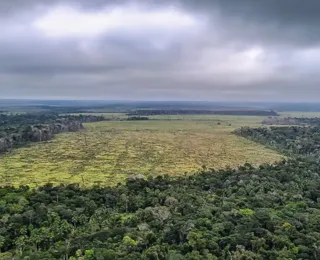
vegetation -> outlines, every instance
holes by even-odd
[[[124,120],[128,118],[128,117],[126,114],[122,113],[105,113],[91,112],[88,112],[84,113],[74,113],[60,114],[63,116],[77,116],[81,115],[86,116],[96,116],[103,117],[103,121],[111,121]]]
[[[8,259],[51,259],[199,259],[320,259],[320,206],[319,202],[320,190],[320,162],[309,160],[292,160],[274,165],[264,165],[254,169],[249,163],[237,170],[205,171],[197,175],[174,179],[167,176],[145,179],[140,176],[134,176],[128,179],[125,185],[109,188],[80,189],[77,185],[54,187],[47,185],[36,190],[25,187],[0,189],[1,196],[0,209],[1,250]]]
[[[249,116],[278,116],[278,114],[272,110],[238,110],[219,110],[221,109],[213,110],[203,110],[199,109],[195,110],[185,109],[168,109],[170,110],[164,109],[147,109],[145,110],[139,110],[131,111],[131,112],[127,114],[131,116],[136,115],[146,116],[159,115],[228,115]]]
[[[319,125],[320,123],[320,118],[316,117],[310,117],[312,118],[305,117],[301,118],[293,117],[268,117],[262,121],[263,124],[268,125],[301,125],[305,126],[312,125]]]
[[[262,121],[261,117],[250,117],[212,116],[211,120],[207,117],[189,120],[189,115],[186,120],[158,120],[136,121],[107,121],[84,124],[85,130],[80,132],[60,134],[48,142],[34,144],[30,146],[13,150],[12,153],[0,157],[0,175],[3,184],[18,186],[22,184],[27,184],[33,187],[45,184],[49,182],[56,184],[63,183],[79,183],[83,186],[102,185],[115,185],[119,182],[123,182],[128,175],[138,173],[155,176],[159,174],[180,175],[196,172],[204,166],[217,169],[228,167],[237,167],[246,162],[256,165],[263,163],[278,161],[283,157],[274,151],[257,144],[244,138],[238,137],[231,132],[240,125],[249,125],[256,126]]]
[[[250,139],[269,146],[289,155],[320,156],[320,125],[315,125],[317,126],[301,127],[297,126],[285,127],[256,128],[244,127],[236,131],[237,134]]]
[[[18,114],[10,115],[0,114],[0,154],[9,151],[13,148],[19,146],[24,145],[30,142],[38,142],[50,140],[56,134],[64,132],[74,132],[84,128],[82,122],[92,122],[105,120],[102,116],[85,116],[81,115],[77,116],[65,115],[67,116],[61,116],[54,114]]]
[[[0,259],[87,260],[111,260],[115,259],[150,260],[215,260],[268,259],[273,260],[308,259],[315,260],[320,259],[320,127],[314,118],[305,126],[259,127],[262,117],[250,117],[203,115],[167,115],[163,117],[155,115],[148,120],[107,121],[84,124],[86,131],[59,134],[52,140],[17,149],[0,157],[0,175],[3,185],[0,189]],[[266,149],[261,145],[266,145],[294,158],[288,159],[272,150]],[[198,174],[184,174],[199,169]],[[25,127],[36,127],[31,123]],[[305,123],[308,119],[298,120]],[[166,116],[171,120],[163,120]]]
[[[4,130],[11,127],[20,127],[32,125],[46,124],[50,124],[55,123],[58,121],[77,121],[83,123],[102,121],[106,119],[100,115],[85,115],[81,114],[73,115],[68,114],[62,115],[57,114],[53,113],[34,113],[30,114],[24,113],[26,114],[0,114],[0,130]]]
[[[320,112],[278,112],[281,117],[288,117],[303,118],[307,117],[308,118],[320,117]]]
[[[126,119],[130,121],[133,120],[149,120],[149,118],[148,117],[138,116],[130,116]]]
[[[82,123],[75,121],[63,121],[52,124],[29,126],[13,128],[8,128],[1,132],[0,133],[0,154],[11,150],[12,148],[26,144],[29,142],[37,142],[46,141],[51,139],[55,136],[53,135],[64,132],[70,132],[77,131],[83,128]]]

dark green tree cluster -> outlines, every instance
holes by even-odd
[[[0,114],[0,127],[2,130],[7,128],[14,127],[18,128],[28,125],[50,124],[59,122],[64,121],[78,121],[82,123],[94,122],[106,120],[103,116],[85,115],[80,114],[78,115],[71,115],[67,114],[65,115],[61,115],[54,113],[27,113],[25,114]]]
[[[206,170],[196,175],[182,177],[177,179],[161,176],[145,180],[140,177],[128,179],[125,185],[119,185],[113,188],[100,188],[82,189],[75,185],[54,187],[49,185],[36,189],[25,187],[15,188],[5,187],[0,189],[0,248],[2,252],[1,259],[39,259],[43,260],[64,259],[130,259],[134,260],[145,259],[197,260],[204,259],[320,259],[320,161],[306,159],[284,161],[274,165],[265,165],[255,168],[248,164],[238,169],[229,169],[221,171]]]
[[[80,115],[65,115],[63,116],[55,114],[42,114],[26,114],[0,115],[0,153],[9,151],[13,148],[19,146],[32,142],[46,141],[52,139],[54,135],[63,132],[71,132],[83,129],[82,123],[95,122],[104,120],[104,116]]]
[[[57,114],[49,113],[31,113],[29,114],[0,114],[0,124],[1,128],[10,127],[14,127],[30,125],[45,124],[53,123],[57,120],[58,116]]]
[[[309,156],[320,156],[320,125],[316,125],[314,126],[303,127],[299,126],[292,126],[274,127],[266,128],[262,127],[260,128],[256,128],[244,127],[235,131],[236,134],[247,138],[263,144],[276,149],[288,155]]]
[[[139,120],[137,121],[149,120],[149,117],[139,116],[130,116],[126,119],[129,121],[136,121]]]
[[[245,109],[237,110],[225,110],[217,109],[213,110],[193,109],[142,109],[138,109],[136,110],[131,111],[126,115],[133,116],[138,115],[142,116],[163,115],[206,115],[204,114],[211,115],[223,115],[254,116],[278,116],[279,114],[272,110],[243,110]]]
[[[306,126],[311,125],[320,125],[320,118],[314,117],[315,118],[310,118],[302,117],[304,118],[290,117],[268,117],[262,121],[263,124],[270,125],[302,125]]]

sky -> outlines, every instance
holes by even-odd
[[[131,0],[11,0],[0,2],[0,98],[37,99],[162,100],[229,101],[318,101],[320,96],[320,0],[314,0],[181,0],[141,0],[137,1]]]

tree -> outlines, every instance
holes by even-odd
[[[2,249],[5,245],[5,241],[6,241],[5,237],[0,235],[0,254]]]

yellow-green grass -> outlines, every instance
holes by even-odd
[[[219,122],[224,125],[228,125],[231,124],[234,128],[244,126],[260,126],[262,121],[266,118],[262,116],[246,116],[224,115],[156,115],[154,116],[150,116],[148,117],[152,120],[185,120],[206,121],[214,121],[218,123]]]
[[[33,144],[28,147],[16,149],[11,153],[0,157],[0,176],[2,185],[23,185],[38,186],[49,182],[59,184],[79,183],[84,186],[91,186],[97,184],[104,186],[113,185],[123,181],[128,175],[135,174],[153,175],[166,174],[177,176],[198,171],[203,166],[210,168],[220,169],[228,166],[236,167],[247,162],[255,165],[274,162],[284,157],[275,152],[248,140],[234,135],[231,131],[243,125],[258,126],[263,118],[259,117],[242,117],[220,116],[205,120],[160,120],[136,121],[108,121],[85,124],[86,130],[80,132],[59,134],[50,142]]]

